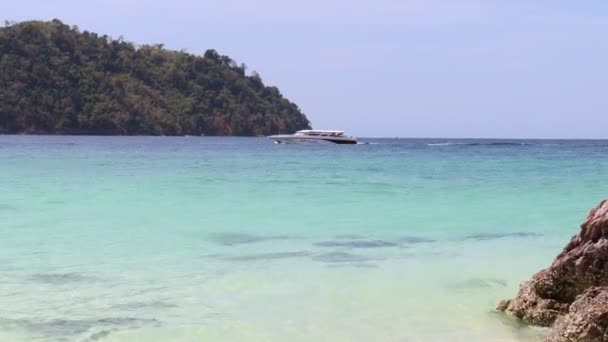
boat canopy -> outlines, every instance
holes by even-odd
[[[341,136],[345,133],[343,131],[333,130],[301,130],[296,132],[296,134],[314,136]]]

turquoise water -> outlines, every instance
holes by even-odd
[[[264,138],[0,136],[0,340],[9,341],[538,341],[546,331],[523,326],[493,311],[498,300],[515,295],[519,283],[547,265],[577,230],[587,211],[608,194],[608,141],[560,141],[412,139],[362,139],[370,144],[350,146],[316,146],[276,145]]]

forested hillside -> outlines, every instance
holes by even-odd
[[[308,120],[295,104],[284,98],[276,87],[265,86],[258,74],[246,75],[245,65],[240,65],[213,50],[207,50],[203,57],[183,52],[166,50],[160,45],[137,46],[132,43],[68,26],[57,20],[49,22],[32,21],[6,25],[0,29],[0,133],[96,134],[119,135],[139,134],[164,135],[264,135],[281,132],[290,132],[311,127]]]

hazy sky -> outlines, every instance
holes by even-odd
[[[310,0],[295,2],[284,0],[147,1],[125,0],[84,1],[52,0],[3,1],[1,19],[16,21],[59,18],[67,24],[138,43],[162,43],[169,49],[183,49],[198,54],[213,48],[258,72],[266,84],[275,85],[305,112],[316,129],[343,129],[358,136],[469,137],[608,138],[608,0],[602,0],[400,0]]]

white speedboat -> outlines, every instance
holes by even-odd
[[[301,130],[293,134],[270,135],[268,138],[272,139],[277,143],[283,144],[296,143],[315,143],[338,144],[356,144],[358,140],[354,137],[344,135],[344,131],[324,130]]]

